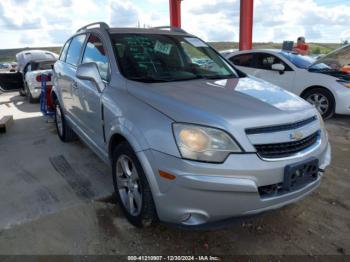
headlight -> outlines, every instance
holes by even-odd
[[[322,133],[323,131],[325,135],[328,140],[328,133],[325,127],[324,121],[323,118],[320,113],[316,110],[318,118],[320,122],[320,126]]]
[[[183,158],[200,161],[211,162],[216,163],[220,163],[224,161],[230,153],[242,152],[242,151],[238,144],[225,132],[221,130],[213,128],[199,126],[199,125],[184,124],[174,123],[173,126],[173,130],[180,153]]]
[[[317,109],[316,111],[317,115],[320,122],[320,126],[323,131],[325,128],[325,126],[323,118]]]
[[[336,81],[344,86],[344,87],[349,88],[350,88],[350,82],[339,80]]]

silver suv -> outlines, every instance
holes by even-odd
[[[330,162],[330,148],[323,122],[316,109],[297,96],[261,80],[248,76],[236,69],[212,48],[200,39],[177,28],[109,28],[105,23],[96,23],[84,27],[67,41],[54,68],[53,97],[56,102],[56,124],[59,137],[65,142],[75,139],[77,134],[101,159],[112,166],[112,174],[117,200],[129,221],[139,227],[149,225],[158,219],[163,222],[194,226],[219,222],[233,217],[251,215],[277,208],[301,199],[318,187],[324,170]]]

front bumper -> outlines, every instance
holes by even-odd
[[[319,159],[320,169],[323,170],[330,164],[331,150],[329,143],[324,143],[306,157],[299,159],[291,159],[283,161],[268,162],[261,159],[255,154],[233,154],[222,164],[203,163],[181,159],[153,150],[142,151],[137,153],[143,167],[147,175],[152,191],[159,219],[164,222],[193,226],[224,220],[234,217],[251,215],[278,208],[296,201],[306,196],[319,186],[322,175],[321,171],[318,179],[298,190],[275,197],[261,198],[257,187],[283,182],[285,165],[299,162],[309,157],[315,157]],[[160,170],[176,175],[176,180],[167,180],[158,176]]]
[[[350,89],[342,86],[339,86],[339,88],[337,88],[336,97],[336,107],[335,112],[338,114],[344,114],[349,115],[350,113]]]

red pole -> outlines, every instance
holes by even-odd
[[[252,49],[252,43],[253,21],[253,12],[254,0],[240,0],[240,30],[239,49],[242,50],[248,50]]]
[[[181,28],[181,0],[169,0],[170,16],[170,25],[176,27]]]

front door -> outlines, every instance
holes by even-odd
[[[102,115],[102,110],[101,97],[103,90],[99,90],[94,82],[85,80],[78,80],[78,87],[80,94],[81,110],[78,111],[78,116],[81,120],[84,131],[93,141],[98,147],[103,148],[104,146],[103,122]],[[88,38],[82,60],[82,63],[94,62],[97,66],[103,81],[107,83],[109,76],[109,67],[108,56],[100,38],[92,34]]]
[[[255,66],[256,69],[254,70],[253,75],[264,80],[274,84],[287,90],[292,92],[294,88],[295,80],[295,71],[292,69],[278,57],[274,55],[266,53],[257,53],[256,57]],[[275,64],[281,64],[285,66],[285,70],[281,72],[273,70],[271,66]]]
[[[236,67],[247,74],[251,75],[269,82],[285,89],[292,92],[294,88],[295,84],[295,71],[289,66],[276,56],[268,53],[256,52],[251,52],[234,56],[229,59]],[[272,64],[282,64],[285,66],[285,70],[282,72],[272,70]]]
[[[65,109],[67,114],[72,120],[76,125],[81,126],[81,119],[79,113],[82,109],[82,104],[80,98],[80,94],[81,90],[79,90],[78,85],[78,81],[76,77],[76,70],[80,60],[81,56],[82,49],[86,38],[86,34],[81,34],[76,36],[71,40],[64,63],[62,63],[62,69],[59,70],[57,65],[57,73],[61,75],[58,76],[58,81],[62,91],[62,98]]]

